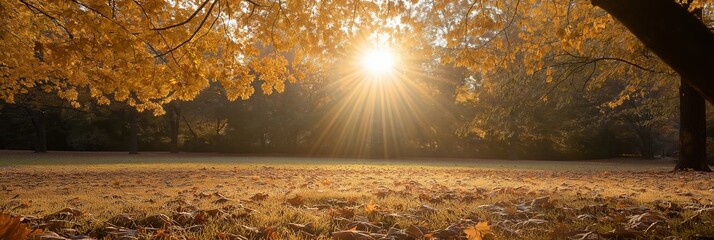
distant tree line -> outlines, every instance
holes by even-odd
[[[17,149],[43,151],[131,151],[212,152],[254,154],[288,154],[318,156],[363,157],[462,157],[518,159],[589,159],[634,156],[650,159],[678,155],[678,94],[667,87],[632,96],[615,105],[607,106],[627,86],[621,81],[613,81],[595,91],[587,91],[574,84],[554,90],[535,80],[523,80],[518,85],[504,85],[495,90],[481,92],[478,102],[466,100],[462,88],[479,77],[464,69],[439,65],[429,71],[428,77],[406,76],[412,89],[391,93],[394,100],[368,100],[377,102],[361,102],[348,97],[356,91],[377,91],[359,86],[359,80],[340,80],[340,71],[287,86],[283,93],[269,95],[257,94],[247,100],[228,101],[220,84],[213,84],[191,101],[176,101],[164,106],[167,113],[159,117],[118,103],[106,106],[86,104],[80,108],[65,106],[66,102],[39,92],[13,104],[3,103],[0,109],[0,149]],[[538,101],[542,96],[539,91],[549,92],[552,97],[546,101]],[[714,129],[710,124],[706,135],[714,137]],[[392,101],[384,105],[378,101]]]

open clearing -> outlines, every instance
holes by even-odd
[[[123,153],[65,153],[33,154],[26,152],[0,152],[0,205],[6,211],[21,217],[27,227],[45,229],[43,234],[77,238],[140,239],[381,239],[608,239],[612,238],[683,239],[714,236],[714,174],[691,172],[672,173],[673,161],[613,160],[570,162],[441,159],[391,160],[228,156],[224,155],[149,153],[134,155]]]

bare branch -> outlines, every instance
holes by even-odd
[[[514,23],[515,19],[515,18],[518,14],[518,9],[520,4],[520,0],[518,0],[514,8],[514,12],[510,20],[506,26],[505,26],[491,38],[483,44],[480,46],[482,47],[487,45],[498,36],[504,32]]]
[[[147,20],[152,27],[156,27],[155,26],[149,15],[141,4],[135,0],[132,1],[140,8],[140,9],[145,16],[146,16]],[[165,37],[162,33],[157,31],[158,36],[159,35],[166,46],[170,47],[168,40]],[[153,55],[158,54],[158,50],[150,46],[150,50],[151,48]],[[179,65],[178,61],[172,54],[172,58],[174,62],[178,65]],[[169,70],[170,68],[173,72],[173,69],[169,64]],[[165,60],[162,56],[160,59]]]
[[[210,0],[206,0],[187,18],[183,21],[169,26],[164,27],[160,27],[156,28],[156,27],[150,29],[152,30],[156,30],[158,31],[165,30],[180,26],[185,24],[191,21],[205,6]]]
[[[24,0],[19,0],[28,7],[28,9],[36,11],[40,13],[48,18],[55,24],[62,28],[68,35],[70,39],[74,39],[74,35],[62,24],[53,16],[39,8],[29,3]]]
[[[162,57],[174,51],[187,43],[193,39],[203,26],[210,15],[210,14],[218,1],[219,0],[214,0],[214,1],[211,5],[206,14],[199,25],[189,38],[186,39],[175,47],[171,48],[165,52],[157,55],[154,57]]]
[[[221,13],[222,13],[221,8],[221,6],[223,5],[219,4],[218,13],[217,15],[212,22],[211,25],[209,25],[208,29],[213,29],[213,28],[217,22],[220,17]],[[206,36],[209,32],[210,31],[206,31],[205,33],[195,39],[199,40]]]
[[[244,0],[252,4],[253,6],[258,7],[263,7],[263,5],[259,4],[252,0]]]
[[[264,7],[264,5],[259,4],[252,0],[244,0],[249,3],[252,4],[251,11],[249,15],[245,18],[247,19],[253,16],[257,7]]]

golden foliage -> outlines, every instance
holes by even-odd
[[[587,1],[553,1],[531,0],[483,1],[460,0],[438,1],[408,0],[379,2],[339,0],[311,1],[229,1],[225,0],[183,1],[76,0],[70,1],[25,0],[17,1],[1,0],[0,8],[0,99],[12,103],[18,94],[23,94],[36,88],[55,93],[76,107],[81,105],[80,95],[85,94],[98,103],[125,102],[141,111],[150,110],[157,114],[163,114],[162,105],[175,100],[191,100],[212,82],[219,82],[226,91],[228,100],[247,99],[254,93],[254,81],[260,81],[260,87],[265,94],[284,91],[286,82],[292,83],[305,78],[307,71],[322,67],[364,36],[383,34],[397,44],[408,43],[409,47],[424,54],[436,53],[442,61],[487,74],[520,63],[529,75],[536,76],[546,68],[545,82],[558,81],[564,73],[552,65],[574,60],[587,61],[604,57],[622,59],[662,72],[670,72],[669,68],[651,55],[643,54],[643,45],[601,9],[595,8]],[[635,83],[649,78],[637,76],[631,65],[609,60],[601,62],[593,84],[625,74]],[[697,7],[708,1],[699,0],[689,6]]]

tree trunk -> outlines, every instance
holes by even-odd
[[[29,110],[28,108],[27,112],[29,113],[35,132],[36,136],[35,145],[35,150],[34,148],[35,153],[47,153],[46,134],[46,124],[45,115],[44,111],[40,110]]]
[[[640,151],[642,159],[654,159],[655,152],[654,139],[652,131],[650,127],[644,126],[636,126],[636,130],[637,134],[641,141],[641,147]]]
[[[213,148],[214,152],[220,152],[221,140],[221,132],[223,127],[221,119],[217,119],[216,122],[215,134],[213,137]]]
[[[591,0],[592,4],[605,10],[624,25],[651,50],[670,66],[695,90],[705,97],[709,102],[714,103],[714,73],[711,69],[714,63],[714,34],[693,14],[689,12],[673,0]]]
[[[679,160],[674,170],[692,169],[698,171],[712,171],[707,164],[706,153],[706,115],[705,100],[691,87],[682,80],[680,88],[680,131],[679,135],[680,147]]]
[[[138,154],[138,113],[136,109],[129,109],[129,115],[130,113],[129,120],[129,154]]]
[[[180,108],[176,106],[172,106],[174,107],[171,107],[168,115],[169,119],[170,135],[170,152],[173,153],[177,153],[179,152],[178,147],[178,140],[180,120],[180,114],[181,116]]]

